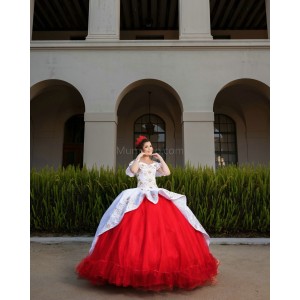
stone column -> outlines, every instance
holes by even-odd
[[[33,23],[34,13],[34,8],[35,0],[30,0],[30,41],[32,38]]]
[[[266,13],[267,21],[268,37],[270,40],[270,0],[265,0]]]
[[[120,24],[120,0],[90,0],[89,5],[89,11],[88,34],[85,40],[119,40]]]
[[[211,34],[210,13],[210,5],[209,0],[179,0],[179,40],[212,40],[213,38]]]
[[[84,155],[83,162],[88,168],[92,168],[94,166],[100,167],[101,166],[115,168],[116,164],[116,146],[117,124],[117,119],[114,113],[85,113],[84,120],[85,118],[85,126],[84,149]]]
[[[214,112],[184,112],[183,117],[184,151],[184,163],[187,164],[188,162],[195,167],[200,166],[204,166],[215,167],[215,157],[214,150],[215,152],[214,139]]]

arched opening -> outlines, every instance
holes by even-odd
[[[64,146],[65,124],[71,117],[84,114],[85,108],[84,102],[82,96],[76,88],[67,82],[59,80],[45,80],[34,85],[31,89],[30,120],[31,118],[31,167],[41,168],[48,165],[56,168],[60,166],[64,165]],[[83,163],[81,158],[80,166]]]
[[[237,155],[238,159],[237,163],[241,164],[245,163],[264,164],[269,164],[270,160],[270,104],[269,87],[265,84],[259,81],[252,79],[239,79],[226,84],[217,95],[214,104],[214,111],[215,115],[222,114],[232,119],[236,127],[236,139]]]
[[[182,129],[182,108],[180,98],[174,89],[167,84],[161,81],[152,79],[144,79],[132,83],[124,89],[119,98],[117,112],[118,117],[117,138],[117,166],[125,166],[130,162],[136,154],[134,146],[135,137],[140,133],[145,133],[147,123],[149,114],[149,92],[151,92],[151,100],[150,105],[151,117],[151,121],[154,125],[154,134],[150,136],[150,140],[152,141],[154,148],[162,153],[168,164],[175,166],[183,166],[183,152]]]

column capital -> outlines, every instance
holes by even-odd
[[[84,115],[84,121],[87,122],[115,122],[117,125],[118,119],[115,113],[107,112],[106,113],[102,112],[95,113],[93,112],[86,112]]]
[[[183,112],[182,117],[182,122],[214,122],[214,112]]]

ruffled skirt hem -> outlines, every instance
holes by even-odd
[[[86,259],[79,264],[76,269],[79,277],[80,278],[88,279],[92,284],[102,286],[102,285],[111,284],[122,287],[132,287],[137,289],[153,291],[170,290],[177,288],[187,290],[191,290],[197,287],[216,284],[216,280],[217,272],[216,265],[220,265],[218,261],[214,259],[211,265],[206,265],[205,267],[196,265],[195,266],[191,266],[183,270],[179,270],[168,273],[154,270],[137,270],[129,268],[125,268],[112,262],[100,260],[98,261],[89,261]]]

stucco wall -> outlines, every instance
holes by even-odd
[[[237,79],[244,78],[254,79],[269,86],[269,41],[238,41],[219,42],[185,43],[179,41],[169,42],[142,42],[133,44],[129,42],[108,43],[74,42],[31,42],[31,86],[44,80],[53,79],[62,80],[72,85],[81,94],[85,107],[85,113],[101,114],[108,113],[116,116],[104,121],[108,124],[100,124],[101,118],[95,123],[86,125],[85,158],[89,165],[105,163],[115,166],[115,159],[111,152],[116,150],[116,139],[112,135],[116,135],[117,127],[117,109],[122,100],[120,96],[129,85],[142,79],[155,79],[167,84],[175,90],[181,102],[182,108],[182,113],[213,112],[214,102],[218,93],[226,84]],[[213,119],[207,120],[203,123],[183,123],[187,120],[182,119],[184,133],[185,161],[189,160],[194,164],[203,164],[214,165],[214,158],[213,151],[214,143],[213,136],[208,136],[209,131],[213,129]],[[201,138],[201,151],[197,152],[191,143],[198,132]],[[106,141],[105,146],[91,136],[91,131],[103,134]],[[249,137],[249,142],[258,143],[259,134],[254,137]]]
[[[81,49],[78,42],[73,44],[80,49],[71,50],[66,48],[54,49],[48,48],[47,51],[37,48],[31,49],[31,86],[40,81],[50,79],[60,79],[68,82],[78,89],[84,99],[87,112],[115,112],[116,102],[123,89],[137,80],[148,78],[157,79],[167,83],[175,89],[182,100],[184,111],[212,111],[213,103],[216,95],[224,85],[231,81],[241,78],[252,78],[269,85],[269,47],[252,48],[250,43],[249,48],[231,49],[197,47],[188,49],[179,47],[155,49],[119,48],[100,48],[95,50],[91,47],[86,46]]]

